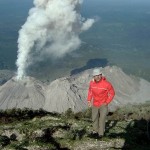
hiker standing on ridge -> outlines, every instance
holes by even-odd
[[[88,106],[91,107],[92,105],[92,113],[93,129],[95,130],[96,134],[98,137],[99,138],[103,137],[105,130],[105,124],[106,118],[108,111],[108,105],[112,100],[115,94],[114,88],[113,87],[111,83],[107,81],[105,77],[101,75],[103,74],[102,73],[100,69],[94,69],[93,72],[93,80],[91,80],[89,86],[87,102],[88,100]]]

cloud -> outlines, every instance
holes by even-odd
[[[18,69],[18,78],[21,78],[26,75],[26,71],[29,66],[34,63],[38,60],[42,60],[46,57],[54,58],[58,58],[62,57],[67,53],[73,51],[79,47],[81,43],[79,36],[79,34],[88,29],[92,26],[95,21],[94,19],[89,19],[85,20],[80,14],[80,6],[83,2],[80,0],[34,0],[34,7],[29,11],[29,15],[26,22],[22,27],[19,32],[18,45],[18,58],[16,62]]]

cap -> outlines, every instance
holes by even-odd
[[[102,71],[101,70],[97,68],[98,69],[94,69],[92,75],[94,76],[102,74]]]

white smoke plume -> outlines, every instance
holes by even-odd
[[[30,9],[29,14],[27,20],[20,30],[19,32],[18,45],[18,57],[16,63],[18,68],[17,77],[18,79],[22,79],[26,75],[26,71],[29,65],[33,63],[38,59],[42,59],[47,56],[54,58],[58,58],[63,56],[67,53],[72,51],[76,49],[80,46],[81,42],[79,38],[79,34],[84,31],[89,29],[93,24],[95,22],[94,19],[89,19],[85,20],[80,14],[80,6],[83,1],[81,0],[34,0],[34,7]]]

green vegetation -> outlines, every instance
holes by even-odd
[[[81,112],[75,114],[69,109],[64,113],[60,114],[56,113],[50,113],[43,110],[15,109],[3,111],[0,111],[0,149],[5,150],[30,150],[34,149],[39,150],[52,150],[63,149],[67,150],[84,149],[88,150],[93,149],[97,150],[100,149],[143,149],[148,150],[150,146],[150,141],[148,132],[149,128],[148,125],[150,118],[150,105],[148,102],[147,104],[131,106],[131,105],[121,109],[118,109],[116,112],[108,114],[108,119],[106,125],[106,132],[105,136],[101,139],[97,140],[92,133],[91,109]]]

